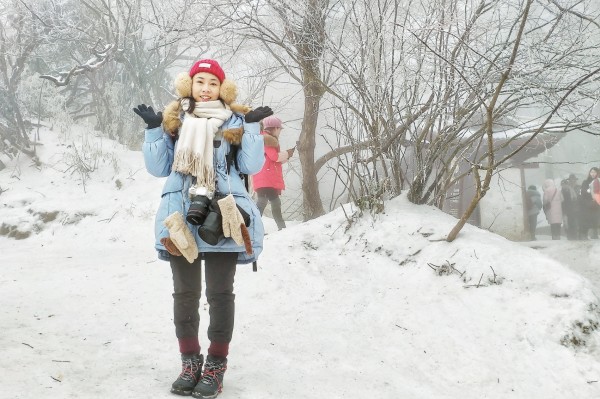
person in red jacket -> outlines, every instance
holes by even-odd
[[[598,178],[600,174],[600,169],[596,167],[592,167],[588,173],[588,177],[582,181],[579,198],[580,204],[581,219],[580,228],[580,239],[586,240],[590,238],[595,239],[599,239],[598,230],[600,222],[600,203],[594,199],[600,197],[600,182]],[[591,237],[587,236],[591,229]]]
[[[262,214],[268,202],[270,202],[272,214],[279,230],[285,228],[286,226],[282,216],[280,195],[285,186],[282,170],[282,164],[288,161],[294,153],[295,147],[287,150],[280,150],[279,141],[279,136],[283,128],[281,120],[273,115],[262,119],[263,131],[260,131],[264,138],[265,161],[262,170],[252,177],[253,187],[257,195],[257,205],[262,216]]]

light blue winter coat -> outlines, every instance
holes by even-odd
[[[224,194],[232,193],[238,205],[250,215],[251,221],[248,227],[252,243],[253,254],[248,256],[243,245],[238,245],[232,238],[225,238],[215,245],[206,244],[198,235],[198,226],[188,225],[195,238],[199,252],[238,252],[238,263],[249,263],[255,261],[262,251],[264,234],[264,228],[259,210],[247,191],[239,172],[251,175],[260,171],[264,163],[264,149],[263,138],[260,134],[259,123],[246,123],[242,116],[235,113],[221,126],[220,131],[243,126],[244,132],[237,155],[237,171],[236,164],[232,164],[228,174],[226,167],[226,156],[230,150],[230,144],[224,139],[214,151],[214,168],[217,179],[216,190]],[[161,238],[168,237],[169,233],[163,222],[167,216],[177,211],[186,216],[190,203],[188,191],[192,184],[192,176],[171,170],[174,157],[174,148],[173,139],[160,127],[145,130],[145,141],[142,147],[146,169],[155,177],[168,177],[162,191],[162,196],[155,220],[155,245],[160,259],[168,260],[169,254],[160,242]],[[220,137],[219,132],[215,136]]]

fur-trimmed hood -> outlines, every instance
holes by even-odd
[[[163,112],[163,129],[173,137],[177,137],[179,129],[182,123],[181,118],[182,112],[185,112],[182,106],[182,100],[191,98],[192,94],[192,79],[188,73],[182,72],[176,76],[174,83],[176,93],[179,98],[168,104]],[[252,109],[248,106],[234,103],[237,97],[237,86],[232,80],[224,79],[220,88],[219,99],[229,106],[233,112],[245,115]],[[243,131],[243,127],[228,129],[223,131],[223,138],[233,144],[240,144]]]

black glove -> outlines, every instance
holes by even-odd
[[[273,115],[273,112],[270,107],[266,106],[261,106],[249,112],[245,115],[245,121],[249,123],[258,122],[267,117]]]
[[[155,113],[152,106],[146,106],[145,104],[137,105],[137,108],[133,108],[133,111],[142,118],[147,125],[147,129],[152,129],[157,127],[161,125],[162,121],[162,112]]]

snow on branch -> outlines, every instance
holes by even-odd
[[[108,44],[98,50],[99,44],[98,42],[91,51],[93,55],[88,61],[81,65],[74,66],[70,71],[61,71],[54,75],[50,74],[40,76],[40,78],[50,80],[57,86],[64,86],[68,85],[71,78],[85,72],[91,72],[98,69],[107,62],[111,55],[117,51],[122,51],[117,49],[115,44]]]

